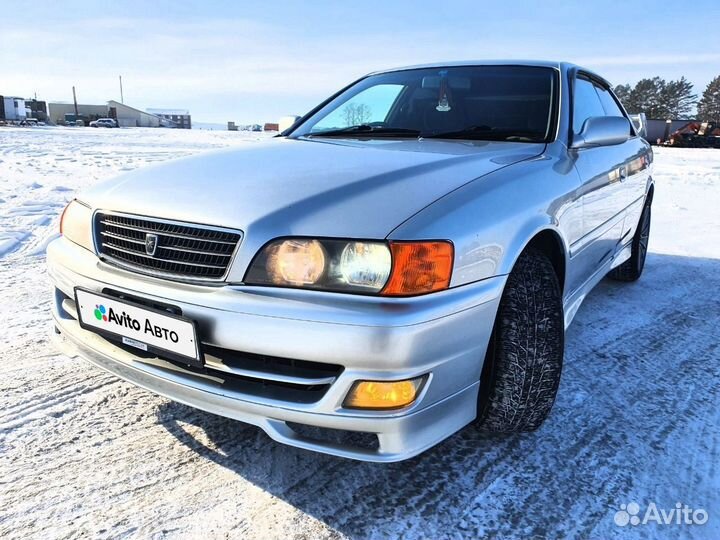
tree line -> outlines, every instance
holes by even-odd
[[[684,76],[677,80],[666,81],[659,77],[641,79],[633,88],[630,84],[619,85],[615,87],[614,91],[629,113],[634,114],[644,112],[649,119],[689,119],[693,116],[700,120],[720,122],[720,75],[709,83],[699,100],[697,95],[693,91],[693,86]]]

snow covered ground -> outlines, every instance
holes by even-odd
[[[651,251],[643,279],[632,285],[603,281],[582,307],[567,336],[566,363],[557,403],[548,422],[537,433],[491,437],[470,427],[412,461],[388,465],[358,463],[290,448],[271,441],[259,429],[176,404],[120,381],[85,362],[58,355],[49,342],[49,289],[44,270],[44,248],[56,233],[60,211],[76,191],[118,172],[217,147],[252,143],[250,134],[206,131],[0,128],[0,538],[140,537],[379,538],[451,538],[488,536],[507,538],[720,538],[720,521],[720,199],[720,151],[665,149],[656,150],[656,191]],[[710,514],[705,525],[615,525],[615,513],[635,501],[643,513],[650,502],[669,512],[679,502]]]

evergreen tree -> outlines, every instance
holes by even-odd
[[[709,121],[720,122],[720,76],[718,76],[709,83],[703,94],[701,99],[698,104],[698,119],[705,121]]]
[[[697,94],[693,93],[693,85],[683,77],[676,81],[670,81],[661,88],[659,95],[659,110],[666,113],[666,118],[677,119],[688,119],[693,108],[697,100]]]
[[[623,105],[627,107],[629,100],[630,94],[632,90],[631,86],[628,83],[623,85],[617,85],[614,89],[615,94]]]
[[[632,90],[625,105],[629,113],[634,114],[644,112],[648,119],[667,119],[670,112],[667,107],[663,104],[661,96],[665,91],[666,86],[666,82],[658,76],[651,79],[643,79],[638,82]]]

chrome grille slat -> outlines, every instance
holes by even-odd
[[[195,251],[200,252],[204,252],[209,255],[224,256],[231,256],[234,247],[227,244],[207,243],[199,239],[195,239],[172,237],[167,237],[162,246],[163,249],[171,249],[191,252]],[[145,233],[133,230],[124,234],[117,226],[106,226],[106,228],[111,227],[113,230],[102,231],[100,235],[109,236],[121,240],[125,240],[144,245]],[[153,232],[166,238],[166,234]]]
[[[164,236],[168,236],[178,238],[197,240],[200,240],[205,242],[209,242],[234,246],[236,243],[228,241],[205,238],[199,238],[194,236],[179,234],[180,233],[164,232],[153,229],[144,229],[139,227],[122,225],[112,222],[100,221],[101,225],[109,226],[146,233],[151,232],[149,233],[161,234]]]
[[[172,246],[162,246],[162,248],[167,250],[183,252],[192,253],[203,255],[222,257],[231,257],[233,254],[228,254],[216,253],[209,251],[205,251],[187,248],[180,248]]]
[[[144,246],[145,243],[144,240],[140,240],[120,235],[106,231],[102,231],[100,234],[107,237],[139,244]]]
[[[110,243],[103,242],[102,246],[112,250],[119,251],[128,254],[162,262],[173,263],[178,263],[191,266],[195,266],[207,268],[224,269],[226,266],[200,264],[183,261],[178,261],[165,259],[130,250],[125,249]]]
[[[327,385],[331,384],[336,380],[336,376],[320,377],[313,378],[292,376],[275,373],[243,369],[226,365],[221,362],[206,358],[205,365],[206,368],[260,380],[265,380],[290,384],[301,385]]]
[[[108,213],[97,213],[95,221],[96,244],[99,254],[109,262],[138,272],[181,280],[196,281],[221,281],[226,275],[235,252],[242,238],[242,232],[218,228],[122,214]],[[145,248],[147,234],[157,235],[157,243],[155,251],[151,256]]]

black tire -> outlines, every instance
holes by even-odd
[[[646,258],[650,232],[651,220],[651,206],[649,201],[645,206],[641,215],[632,243],[631,257],[626,261],[608,273],[608,277],[615,280],[627,282],[637,281],[643,273]]]
[[[502,296],[481,377],[477,422],[482,429],[493,432],[512,432],[533,431],[543,423],[553,406],[561,377],[564,349],[564,321],[562,295],[557,275],[551,262],[542,252],[529,248],[520,256],[509,276]]]

